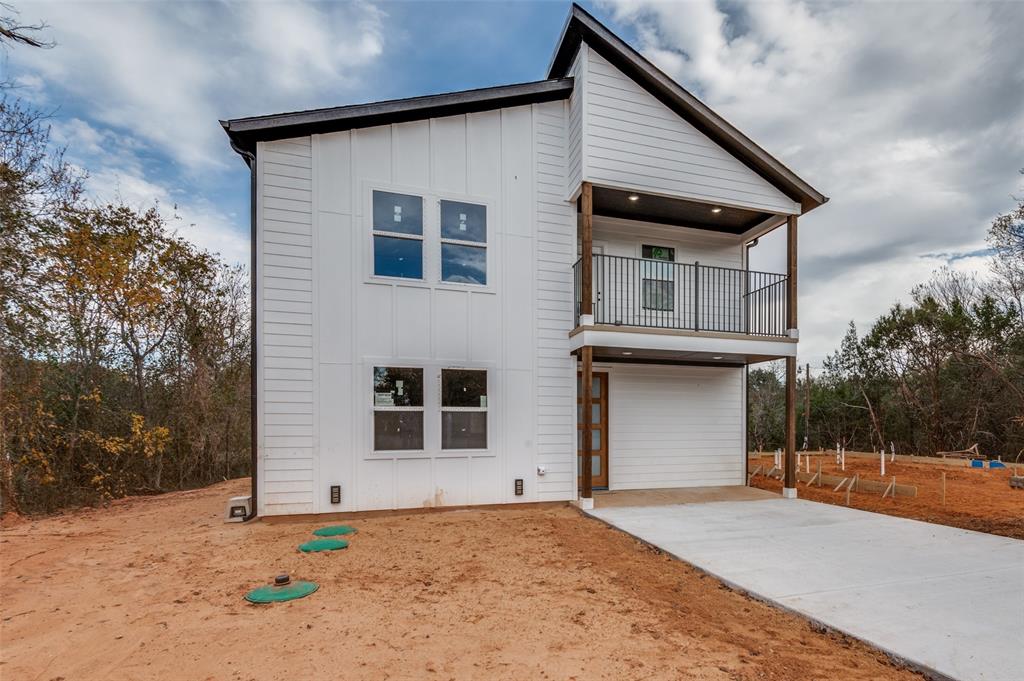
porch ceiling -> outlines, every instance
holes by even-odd
[[[715,231],[738,235],[744,233],[772,217],[772,213],[722,206],[713,206],[709,204],[670,197],[595,186],[593,190],[594,214],[604,216]],[[635,202],[628,199],[631,195],[639,196]],[[713,213],[711,208],[720,208],[719,212]]]
[[[782,358],[780,355],[767,355],[744,353],[720,353],[700,351],[678,351],[637,348],[627,348],[604,346],[595,346],[593,350],[593,362],[604,362],[644,364],[731,366],[738,367]]]

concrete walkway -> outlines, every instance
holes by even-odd
[[[586,512],[712,574],[735,587],[865,641],[934,676],[960,680],[1022,681],[1024,672],[1024,541],[802,500],[779,499],[658,506],[599,508]]]

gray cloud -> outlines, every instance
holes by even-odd
[[[865,327],[895,300],[906,300],[911,287],[948,262],[960,269],[985,271],[984,234],[991,217],[1011,206],[1011,195],[1020,188],[1019,170],[1024,162],[1024,3],[812,3],[787,1],[746,3],[700,0],[682,4],[640,0],[603,2],[618,23],[635,28],[641,52],[833,199],[801,222],[801,352],[815,365],[836,346],[849,318]],[[784,262],[781,240],[775,234],[753,253],[755,266],[778,271]]]

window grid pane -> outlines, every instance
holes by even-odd
[[[441,373],[441,407],[468,407],[487,408],[487,370],[451,369],[443,369]]]
[[[441,200],[441,238],[475,242],[483,244],[487,242],[486,211],[486,206],[447,200]]]
[[[377,231],[384,231],[419,235],[423,235],[423,202],[422,197],[375,190],[372,197],[373,207],[373,229]]]
[[[442,449],[487,449],[487,411],[443,411],[441,420],[442,436]]]
[[[420,450],[424,449],[423,411],[407,411],[379,410],[374,412],[374,451],[411,450]]]
[[[423,279],[423,241],[416,239],[411,239],[378,235],[374,235],[374,274],[378,276],[384,276],[419,279]]]
[[[373,404],[378,407],[423,407],[423,369],[414,368],[374,367]]]
[[[441,243],[442,263],[442,280],[446,282],[482,285],[487,285],[487,260],[485,247],[470,246],[450,243]]]

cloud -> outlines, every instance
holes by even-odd
[[[984,235],[991,218],[1010,207],[1024,161],[1024,45],[1018,33],[1024,22],[1024,3],[811,3],[794,1],[740,3],[699,0],[683,4],[641,0],[602,2],[616,23],[634,30],[642,53],[833,200],[801,221],[801,354],[816,364],[837,345],[850,317],[863,329],[934,270],[952,261],[960,269],[985,271]],[[751,253],[756,267],[778,271],[783,264],[783,241],[776,232]]]
[[[14,50],[10,57],[12,67],[43,78],[49,88],[58,88],[72,99],[89,102],[91,120],[134,134],[194,172],[229,162],[218,118],[300,107],[343,93],[358,82],[359,69],[373,62],[383,51],[382,12],[366,2],[321,6],[302,3],[109,3],[79,2],[21,5],[22,20],[48,22],[48,35],[58,44],[53,50]]]
[[[230,149],[217,119],[335,104],[351,95],[384,52],[384,13],[368,1],[342,4],[271,3],[44,2],[18,5],[23,23],[45,22],[56,47],[48,50],[15,49],[6,54],[3,67],[17,87],[15,94],[54,114],[51,120],[53,142],[68,148],[68,160],[88,172],[87,190],[98,201],[122,200],[139,208],[158,204],[179,234],[235,263],[248,262],[248,180],[243,164]]]

